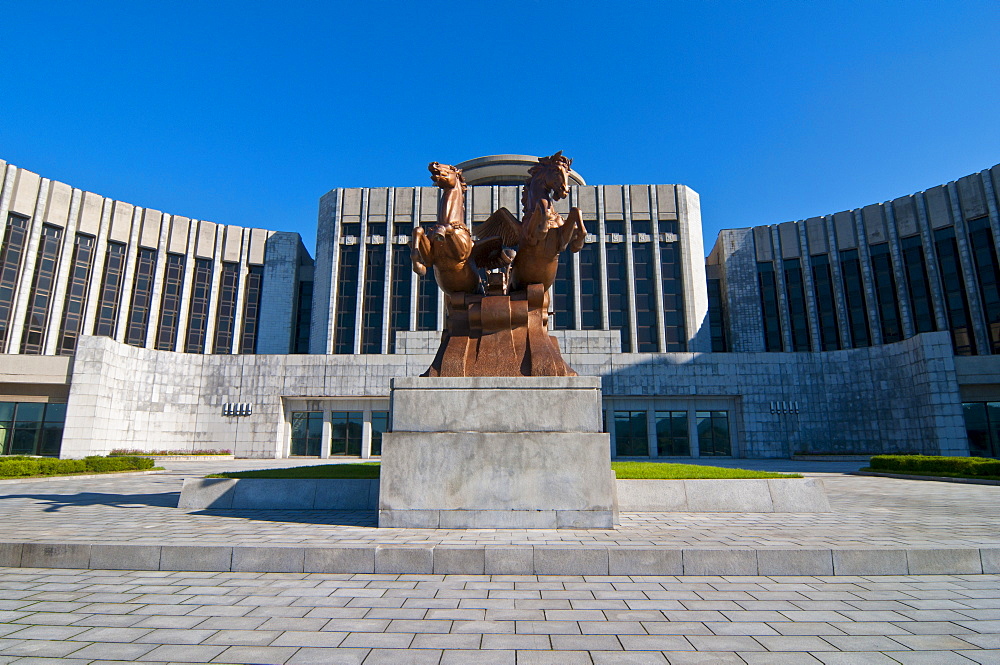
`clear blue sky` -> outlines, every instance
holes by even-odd
[[[995,0],[936,2],[483,2],[251,2],[153,3],[108,1],[100,3],[6,2],[0,14],[7,43],[0,63],[0,159],[97,193],[173,213],[224,223],[298,231],[313,248],[318,198],[334,186],[428,185],[427,161],[455,162],[494,153],[548,154],[562,148],[590,184],[684,183],[701,193],[707,251],[720,228],[780,222],[857,207],[927,188],[1000,163],[1000,3]]]

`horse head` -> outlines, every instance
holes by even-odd
[[[463,193],[467,190],[467,184],[461,170],[454,166],[437,162],[431,162],[428,166],[431,176],[432,181],[439,187],[443,189],[453,189],[460,185]]]

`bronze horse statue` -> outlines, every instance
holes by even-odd
[[[565,198],[569,191],[569,172],[572,161],[560,151],[551,156],[540,158],[538,164],[531,167],[522,197],[522,218],[520,222],[505,208],[500,208],[476,229],[477,236],[482,239],[499,236],[505,246],[517,247],[517,253],[512,263],[513,289],[524,289],[529,284],[542,284],[547,291],[555,281],[559,254],[568,247],[574,253],[583,248],[587,232],[579,208],[573,207],[565,221],[555,209],[553,201]]]
[[[472,265],[471,258],[474,243],[470,232],[464,221],[465,214],[464,197],[467,186],[461,171],[454,166],[432,162],[428,167],[433,182],[444,191],[439,203],[437,224],[431,229],[429,235],[419,226],[413,230],[410,244],[413,269],[418,275],[425,275],[428,267],[432,267],[437,284],[448,297],[455,293],[477,293],[480,286],[480,277]]]

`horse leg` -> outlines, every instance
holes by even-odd
[[[426,275],[428,267],[433,265],[433,251],[431,242],[426,236],[423,228],[419,226],[413,230],[410,243],[411,253],[411,260],[413,267],[413,271],[420,276]]]
[[[571,243],[570,250],[575,253],[580,251],[584,245],[587,232],[582,218],[582,214],[579,208],[573,207],[569,213],[566,224],[572,230]]]

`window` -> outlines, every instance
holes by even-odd
[[[298,295],[296,315],[294,344],[293,353],[300,354],[305,354],[309,352],[313,285],[314,281],[298,281]]]
[[[1000,353],[1000,267],[994,247],[994,240],[988,216],[969,221],[968,228],[971,250],[975,264],[983,310],[990,340],[991,353],[995,354]]]
[[[0,353],[4,349],[8,336],[10,321],[13,309],[13,303],[24,246],[27,234],[28,218],[9,213],[7,227],[4,234],[2,251],[0,249]]]
[[[29,297],[28,313],[21,344],[21,353],[39,355],[43,353],[52,297],[61,248],[63,229],[54,226],[43,225],[39,249]]]
[[[392,253],[389,326],[389,353],[395,352],[396,332],[409,330],[410,308],[410,292],[412,281],[415,277],[415,273],[413,273],[408,249],[402,245],[394,245]],[[396,224],[398,234],[400,225]]]
[[[865,296],[860,261],[857,249],[840,251],[841,271],[849,326],[851,334],[853,348],[870,346],[871,342],[870,331],[867,317]]]
[[[766,351],[782,351],[783,347],[778,304],[777,289],[773,263],[769,262],[757,262],[758,282],[760,291],[764,338]]]
[[[354,341],[356,314],[356,306],[360,250],[358,245],[341,245],[340,258],[338,273],[338,287],[336,313],[335,338],[335,353],[342,354],[349,354],[354,352]]]
[[[371,450],[370,455],[379,457],[382,453],[382,435],[388,431],[389,411],[371,411]]]
[[[627,353],[632,351],[630,333],[629,308],[627,292],[628,286],[626,259],[626,247],[625,242],[611,243],[606,244],[607,270],[607,282],[609,325],[609,330],[621,330],[622,351]]]
[[[152,294],[156,259],[156,251],[152,249],[140,248],[138,252],[131,304],[126,332],[126,343],[135,346],[145,346]]]
[[[820,336],[821,348],[825,351],[841,349],[841,344],[833,285],[833,281],[829,255],[813,255],[810,260],[812,272]]]
[[[251,354],[256,353],[263,278],[263,266],[249,266],[246,282],[242,328],[240,340],[239,353],[244,354]],[[299,315],[296,325],[298,330],[302,317],[302,293],[304,283],[309,285],[309,297],[306,303],[307,308],[311,308],[311,298],[312,282],[299,282]],[[309,351],[300,351],[298,343],[299,334],[297,332],[295,353],[303,353]],[[305,342],[308,344],[308,334]]]
[[[361,456],[361,442],[363,427],[363,412],[343,411],[335,411],[331,413],[332,435],[330,454],[337,456]]]
[[[963,404],[963,410],[971,456],[986,457],[1000,457],[1000,402],[972,402]]]
[[[580,271],[581,330],[597,330],[602,328],[601,301],[602,297],[599,261],[599,243],[586,243],[579,253],[580,259],[579,263]]]
[[[870,246],[870,253],[874,282],[874,289],[879,312],[883,343],[890,343],[899,341],[903,339],[903,334],[897,296],[895,277],[888,242]]]
[[[616,456],[620,457],[637,456],[648,457],[649,453],[646,416],[646,411],[614,411],[615,430]]]
[[[63,310],[59,342],[57,348],[57,354],[68,355],[74,353],[83,325],[84,309],[88,294],[94,257],[94,237],[77,233],[75,243],[70,278]]]
[[[731,447],[728,412],[724,411],[696,411],[699,451],[700,456],[731,456]]]
[[[901,247],[907,280],[909,299],[914,328],[917,333],[930,332],[937,329],[933,305],[923,250],[919,236],[914,236],[900,240]]]
[[[219,288],[215,335],[213,346],[213,353],[220,354],[232,354],[233,341],[235,328],[236,305],[239,281],[239,264],[230,262],[222,262],[221,283]]]
[[[682,269],[679,253],[679,243],[662,241],[662,233],[676,233],[676,222],[660,220],[659,225],[661,236],[659,242],[664,313],[664,323],[665,351],[687,351],[687,339],[685,330]]]
[[[212,279],[213,265],[211,259],[195,259],[195,265],[191,297],[185,351],[189,353],[204,353],[205,349]]]
[[[185,262],[184,256],[176,254],[167,254],[167,261],[164,279],[158,330],[155,347],[159,350],[174,351],[176,344],[181,303]]]
[[[720,279],[709,279],[707,291],[708,299],[708,313],[712,348],[712,352],[727,352],[727,342],[723,308],[723,297]]]
[[[810,351],[810,334],[804,284],[800,259],[785,259],[784,264],[784,272],[786,292],[786,297],[788,302],[792,344],[792,351]]]
[[[655,279],[652,242],[637,242],[632,245],[633,252],[634,284],[633,290],[636,309],[636,324],[637,352],[656,352],[658,348],[657,308],[655,294]]]
[[[362,303],[362,353],[379,354],[382,350],[382,323],[384,304],[385,270],[385,245],[367,245],[365,276]]]
[[[293,411],[291,415],[291,441],[290,456],[311,456],[316,457],[320,456],[322,439],[323,423],[323,411]]]
[[[66,404],[0,402],[0,453],[7,455],[28,455],[59,456],[65,417]]]
[[[126,257],[126,248],[123,243],[109,242],[107,246],[103,277],[99,303],[97,319],[94,330],[94,335],[114,337],[117,329],[117,322],[124,269]]]
[[[959,355],[972,355],[976,352],[970,329],[969,307],[962,274],[954,228],[949,227],[935,231],[934,237],[945,301],[946,312],[955,353]]]
[[[573,255],[570,251],[563,251],[558,258],[558,266],[555,281],[551,289],[552,304],[551,308],[554,313],[553,327],[558,330],[575,329],[575,304],[573,295],[574,287],[574,274]]]
[[[690,456],[690,450],[688,428],[688,416],[687,411],[655,411],[655,415],[657,442],[657,455],[661,457],[670,456]]]

